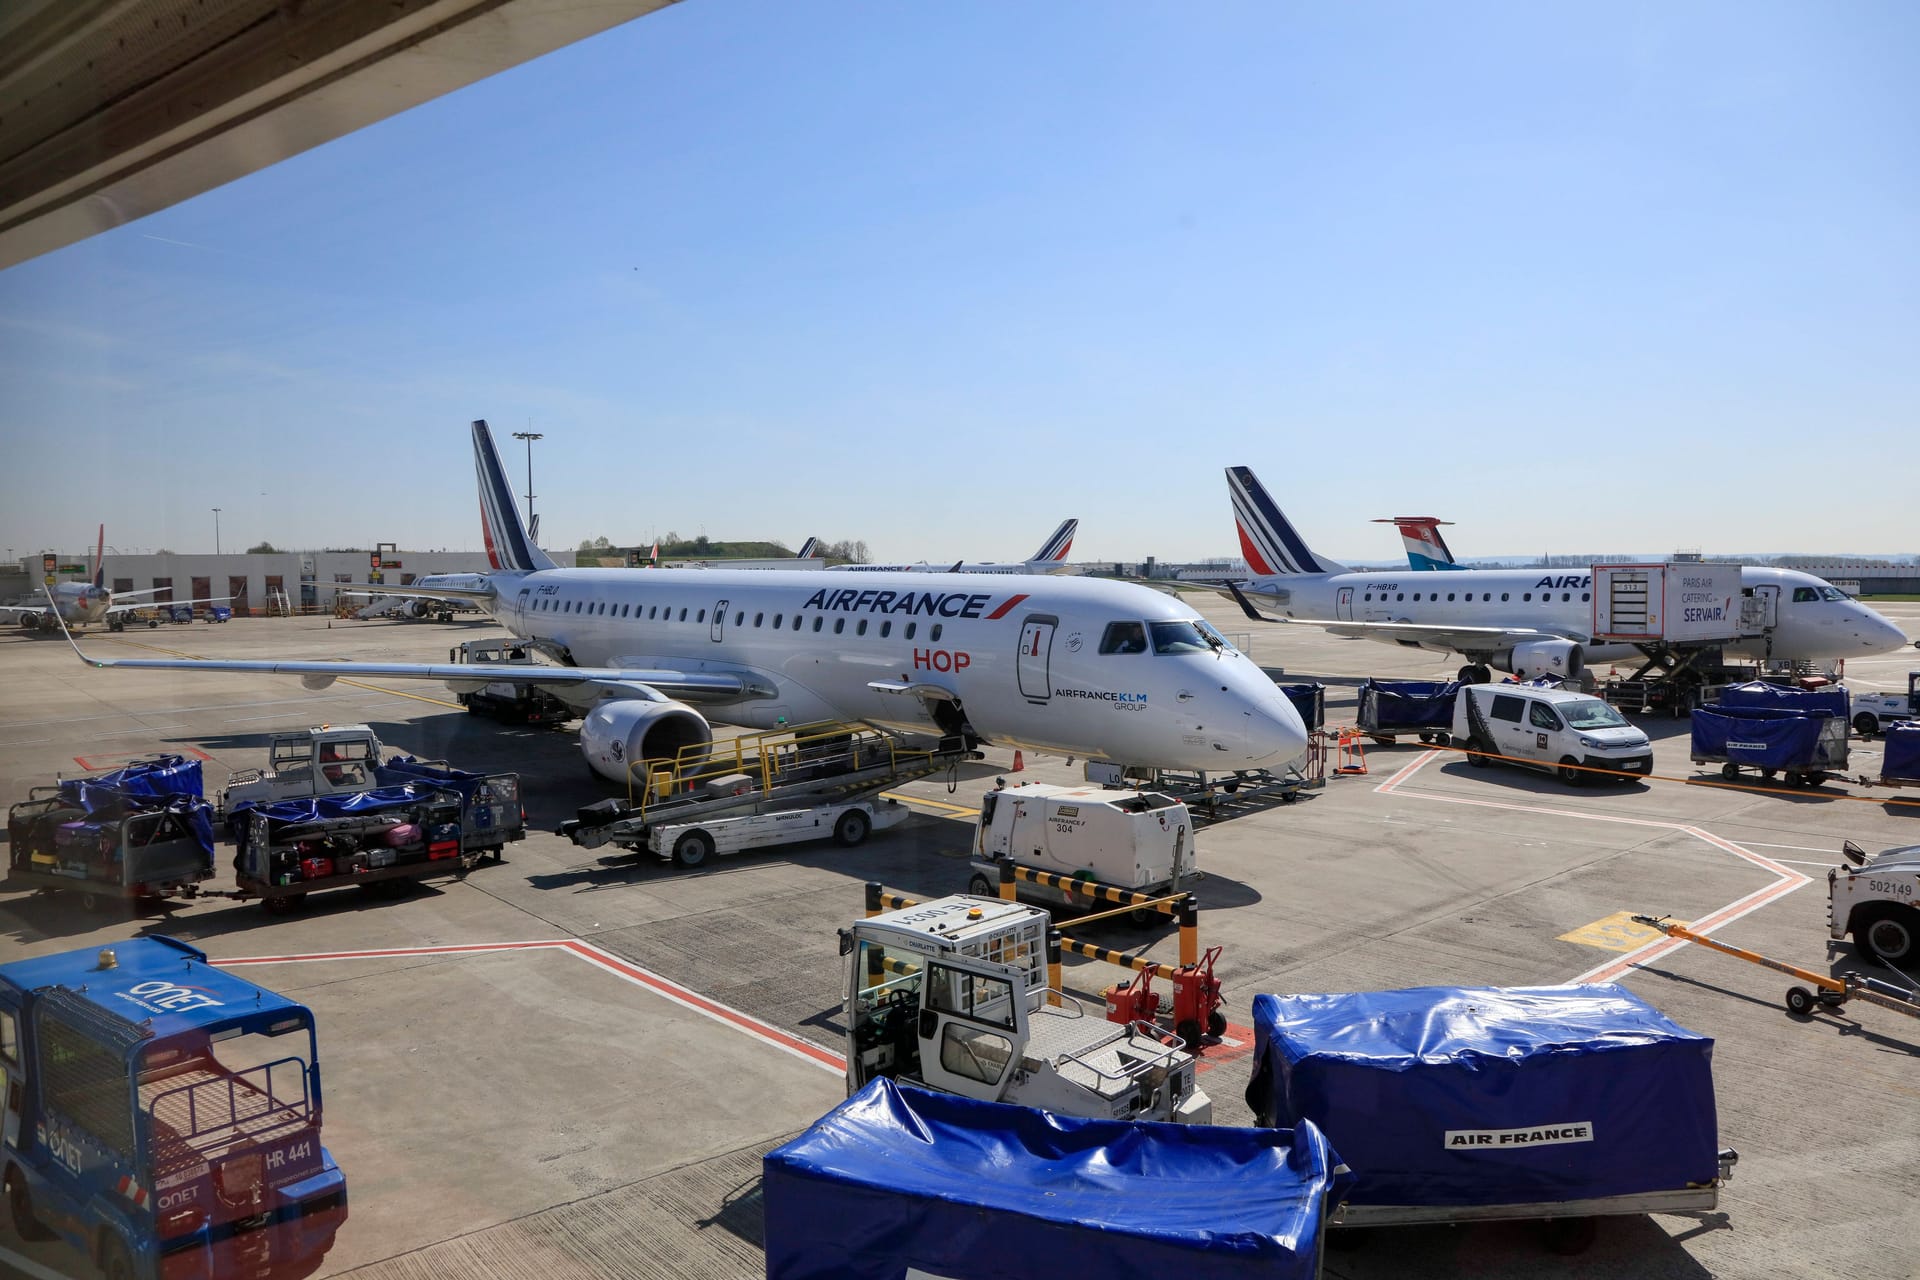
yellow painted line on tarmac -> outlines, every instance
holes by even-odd
[[[379,692],[458,710],[465,710],[461,704],[441,699],[377,685],[346,677],[337,677],[336,683]],[[115,636],[114,642],[189,660],[210,660],[204,655],[191,653],[123,638]]]
[[[1632,921],[1632,912],[1620,911],[1557,937],[1561,940],[1621,953],[1631,952],[1663,936],[1662,931]]]
[[[921,797],[901,792],[883,792],[882,797],[904,803],[932,808],[954,816],[977,817],[980,811],[978,807],[970,807]]]

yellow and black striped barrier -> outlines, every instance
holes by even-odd
[[[1002,861],[999,865],[999,897],[1011,901],[1015,899],[1017,882],[1022,880],[1067,892],[1070,899],[1081,896],[1090,902],[1106,901],[1121,904],[1115,909],[1079,917],[1070,923],[1075,926],[1092,923],[1137,910],[1151,910],[1175,917],[1179,926],[1179,962],[1182,967],[1197,963],[1199,956],[1197,901],[1191,893],[1159,897]],[[1080,948],[1087,944],[1076,944],[1068,948],[1078,954],[1093,954]],[[1107,959],[1102,953],[1093,958]]]

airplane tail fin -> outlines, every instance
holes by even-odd
[[[1063,562],[1069,552],[1079,523],[1076,518],[1068,518],[1057,528],[1030,559],[1029,563],[1046,562]]]
[[[810,559],[816,556],[820,541],[818,537],[809,536],[802,545],[795,558],[800,559]]]
[[[91,578],[92,585],[97,588],[104,588],[104,522],[99,527],[96,551]]]
[[[557,568],[555,564],[529,537],[524,527],[487,423],[482,419],[472,423],[472,432],[485,543],[491,564],[495,570],[536,570]]]
[[[1465,568],[1458,563],[1438,530],[1441,525],[1450,523],[1431,516],[1403,516],[1377,520],[1376,523],[1392,523],[1397,527],[1402,537],[1410,568],[1417,570],[1449,570]]]
[[[1257,574],[1268,576],[1345,573],[1348,567],[1310,550],[1248,466],[1228,467],[1227,478],[1241,548],[1250,568]]]

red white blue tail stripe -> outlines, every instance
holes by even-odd
[[[1242,552],[1250,568],[1257,574],[1265,576],[1323,574],[1343,571],[1344,566],[1317,556],[1306,545],[1248,467],[1229,467],[1226,473]]]
[[[1060,525],[1032,558],[1032,562],[1059,562],[1064,561],[1071,547],[1078,525],[1077,518],[1069,518]]]
[[[477,419],[472,425],[473,440],[485,544],[492,567],[497,570],[531,571],[558,567],[528,537],[515,504],[512,492],[486,422]]]
[[[1401,516],[1375,522],[1393,523],[1401,534],[1410,567],[1416,570],[1451,570],[1465,568],[1456,562],[1453,554],[1439,531],[1439,525],[1449,523],[1430,516],[1414,517]]]

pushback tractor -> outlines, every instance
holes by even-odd
[[[152,1280],[245,1275],[290,1280],[317,1268],[347,1216],[346,1179],[321,1142],[321,1090],[313,1016],[306,1007],[209,964],[204,952],[168,937],[154,935],[103,949],[73,951],[0,965],[0,1087],[6,1099],[0,1130],[0,1171],[12,1224],[26,1238],[60,1237],[84,1255],[87,1272],[118,1280]]]

